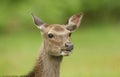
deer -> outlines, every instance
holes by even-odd
[[[73,31],[75,31],[79,26],[81,22],[82,16],[83,18],[83,13],[79,13],[74,15],[69,18],[67,23],[63,25],[57,24],[49,24],[45,23],[38,17],[32,14],[33,21],[36,27],[40,30],[43,40],[40,50],[40,52],[34,67],[32,71],[28,74],[27,73],[26,77],[60,77],[60,65],[62,60],[64,56],[69,56],[69,55],[73,49],[74,47],[73,43],[70,42],[70,37]]]

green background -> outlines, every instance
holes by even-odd
[[[58,24],[64,24],[70,16],[77,13],[81,12],[85,13],[81,24],[79,28],[72,34],[71,41],[74,43],[75,47],[73,51],[69,57],[64,57],[64,59],[61,65],[61,77],[120,77],[120,1],[118,0],[1,0],[0,3],[0,76],[7,75],[24,75],[28,73],[32,69],[34,65],[39,52],[39,48],[41,44],[42,40],[40,33],[40,32],[34,25],[32,20],[31,13],[35,14],[39,17],[45,22],[49,24],[57,23]]]

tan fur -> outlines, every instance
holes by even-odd
[[[62,60],[63,56],[68,55],[69,55],[69,54],[73,48],[73,44],[70,42],[70,38],[69,34],[74,30],[76,29],[74,27],[78,28],[76,27],[80,26],[77,24],[81,21],[79,21],[81,16],[80,15],[82,14],[77,14],[79,15],[75,15],[71,17],[68,24],[64,25],[55,24],[49,25],[44,23],[37,17],[33,15],[32,14],[34,22],[36,26],[40,29],[43,39],[44,39],[42,44],[39,56],[35,65],[33,69],[26,77],[59,77],[60,69],[60,64]],[[54,36],[52,37],[49,36]],[[76,24],[73,24],[74,23]]]

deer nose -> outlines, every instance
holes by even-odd
[[[73,50],[73,46],[74,47],[72,43],[70,42],[66,42],[68,43],[65,43],[66,50],[69,51]]]

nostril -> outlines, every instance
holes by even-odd
[[[71,44],[72,43],[69,42],[65,43],[65,47],[69,47]]]
[[[66,44],[65,42],[65,46],[69,52],[70,51],[73,49],[73,44],[71,42],[67,42]]]
[[[69,46],[68,43],[65,43],[65,47],[68,47]]]

